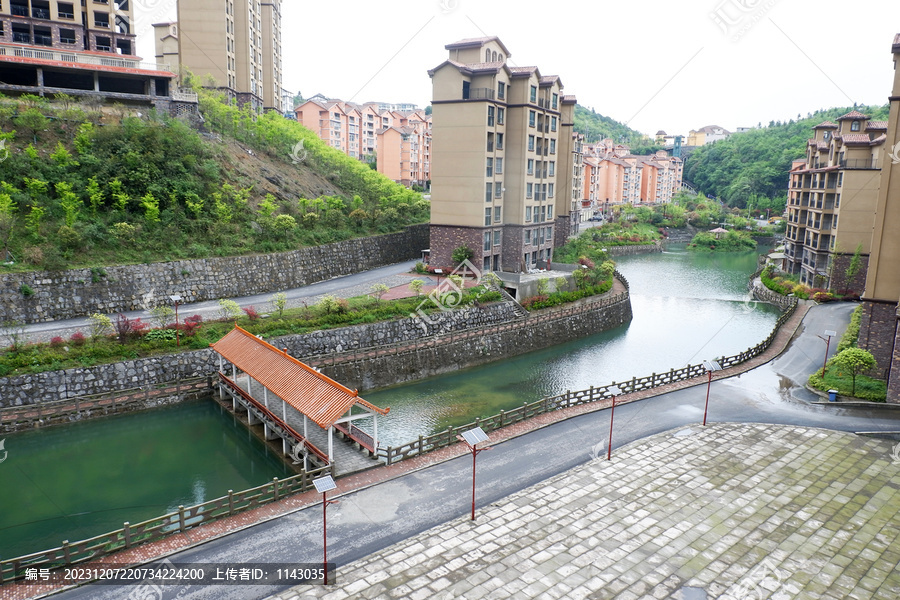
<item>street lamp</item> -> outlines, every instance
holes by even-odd
[[[706,426],[709,400],[712,372],[721,370],[723,368],[715,361],[707,361],[702,364],[708,374],[708,386],[706,398],[706,402],[704,411],[703,426]]]
[[[817,336],[821,339],[826,342],[826,350],[823,365],[822,373],[823,381],[825,376],[829,349],[830,349],[830,342],[831,338],[837,335],[836,331],[830,330],[826,330],[823,334],[827,337]]]
[[[475,468],[477,455],[484,450],[490,449],[490,447],[477,448],[478,443],[489,441],[488,437],[481,427],[475,427],[475,428],[464,432],[456,438],[465,443],[472,453],[473,462],[472,479],[472,495],[471,520],[475,521]]]
[[[327,500],[326,496],[327,492],[336,489],[336,485],[331,475],[326,475],[320,478],[312,480],[317,492],[323,494],[323,550],[324,584],[327,585],[328,581],[327,543],[327,525],[326,510],[328,504],[335,504],[339,502],[335,500]]]
[[[621,389],[617,386],[613,385],[608,388],[608,392],[612,395],[612,403],[610,417],[610,429],[608,445],[608,455],[607,460],[611,460],[612,435],[613,433],[613,422],[616,397],[622,393]]]
[[[176,325],[176,346],[180,347],[179,329],[178,312],[178,304],[182,299],[181,295],[169,295],[170,299],[174,302],[175,307]]]

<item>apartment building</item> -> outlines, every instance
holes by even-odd
[[[406,186],[426,187],[430,179],[431,118],[422,111],[414,111],[406,113],[394,112],[392,118],[394,125],[378,130],[377,135],[377,170],[394,181]]]
[[[874,228],[864,294],[862,298],[863,310],[858,345],[871,351],[876,359],[880,372],[887,376],[887,402],[900,404],[900,329],[897,324],[900,313],[900,241],[897,234],[900,229],[900,70],[896,69],[900,61],[900,33],[893,39],[892,50],[895,70],[890,105],[890,113],[885,132],[884,156],[882,160],[877,197],[874,209]]]
[[[675,193],[681,189],[683,174],[683,162],[681,158],[670,156],[663,150],[649,156],[639,156],[631,154],[628,147],[606,139],[599,143],[586,145],[585,155],[586,175],[583,199],[586,205],[590,204],[596,210],[607,209],[609,205],[629,203],[634,204],[656,204],[670,202]]]
[[[135,55],[135,43],[133,2],[126,0],[115,3],[104,0],[0,0],[0,62],[3,72],[0,82],[0,91],[8,93],[30,93],[44,95],[63,93],[82,96],[98,96],[124,103],[148,104],[164,109],[169,106],[173,69],[165,64],[145,63]]]
[[[174,22],[154,24],[157,57],[171,56],[172,38],[176,39],[178,64],[188,69],[205,83],[210,76],[215,83],[215,87],[223,89],[241,104],[249,103],[255,110],[275,110],[282,113],[281,0],[193,0],[179,3],[177,26],[173,29]]]
[[[799,274],[801,283],[840,290],[849,289],[861,290],[865,281],[868,259],[871,251],[873,218],[877,202],[881,166],[888,122],[870,120],[867,116],[855,110],[838,118],[838,123],[827,121],[814,127],[814,137],[808,141],[805,162],[795,167],[789,174],[788,207],[784,270],[792,274]],[[848,267],[858,249],[861,259],[861,267],[856,274],[848,273]]]
[[[580,232],[580,224],[590,217],[591,213],[582,210],[583,203],[582,199],[584,187],[584,175],[585,171],[583,150],[584,142],[584,135],[573,131],[574,123],[562,123],[563,131],[560,138],[560,166],[559,187],[556,210],[557,218],[556,227],[555,248],[565,244],[569,236],[576,235]],[[565,110],[563,114],[574,114],[575,98],[570,96],[563,96],[562,100],[563,106],[572,103],[571,113]],[[566,135],[565,131],[571,132]]]
[[[462,40],[445,46],[449,58],[429,72],[433,86],[431,264],[451,266],[453,250],[464,245],[474,251],[474,262],[494,271],[520,272],[552,259],[558,216],[570,220],[570,201],[559,202],[557,193],[565,193],[559,183],[573,173],[565,166],[575,155],[572,132],[575,97],[564,97],[560,77],[542,75],[537,67],[513,67],[508,64],[509,50],[496,36]],[[558,207],[565,207],[565,215],[557,215]]]

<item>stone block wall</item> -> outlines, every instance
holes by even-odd
[[[851,277],[847,277],[846,272],[853,258],[853,254],[837,254],[832,257],[833,262],[832,277],[831,276],[830,288],[836,291],[852,290],[861,295],[865,289],[869,255],[860,255],[860,263],[858,271]]]
[[[185,303],[243,296],[289,289],[328,279],[420,257],[421,250],[429,247],[429,226],[424,224],[407,228],[404,232],[349,240],[277,254],[186,260],[140,265],[108,267],[103,270],[77,269],[58,272],[39,271],[24,273],[8,273],[0,276],[0,322],[13,320],[29,324],[89,315],[95,312],[108,314],[154,307],[170,295],[179,294]],[[34,293],[27,297],[20,292],[24,285]]]
[[[630,321],[632,317],[630,298],[626,296],[622,301],[610,306],[596,306],[585,311],[556,318],[533,315],[517,322],[517,326],[501,332],[486,332],[480,335],[447,339],[431,347],[413,348],[405,353],[367,358],[322,367],[322,372],[349,387],[364,391],[389,385],[411,381],[455,371],[549,347],[612,329]]]
[[[877,368],[879,376],[885,376],[891,367],[896,337],[898,332],[897,304],[864,300],[859,332],[858,346],[871,352],[877,361]]]
[[[0,378],[0,408],[58,401],[88,395],[139,388],[176,380],[205,376],[218,370],[218,355],[208,348],[184,353],[143,358],[111,364]],[[438,313],[439,318],[433,316],[434,324],[423,327],[421,319],[410,318],[318,331],[300,335],[285,336],[270,341],[275,347],[288,349],[289,354],[300,359],[320,355],[405,341],[412,341],[435,333],[455,331],[509,322],[516,319],[516,305],[512,302],[498,302],[479,308],[470,308]]]

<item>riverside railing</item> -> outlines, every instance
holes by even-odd
[[[137,545],[158,540],[171,534],[181,533],[219,518],[227,517],[271,503],[293,494],[300,493],[313,488],[312,480],[327,474],[333,475],[332,467],[328,466],[280,480],[275,477],[271,482],[238,492],[228,491],[227,495],[189,507],[179,506],[177,511],[158,516],[136,524],[124,523],[121,529],[76,542],[63,541],[61,547],[0,561],[0,584],[25,577],[25,569],[54,569],[98,559]]]
[[[397,446],[379,447],[376,456],[390,465],[407,458],[458,443],[457,435],[474,427],[481,427],[486,433],[548,412],[611,398],[610,388],[617,385],[623,395],[650,389],[703,376],[707,371],[701,363],[643,377],[633,377],[630,381],[614,382],[604,386],[591,386],[588,390],[567,391],[563,394],[543,398],[535,402],[525,403],[520,407],[456,427],[450,427],[446,430],[427,436],[420,436],[415,440]],[[770,347],[783,324],[794,314],[798,303],[796,298],[792,298],[786,309],[780,316],[767,338],[752,348],[733,356],[719,358],[717,362],[724,368],[735,366],[762,354]]]
[[[15,431],[24,427],[32,427],[50,422],[62,422],[76,420],[83,414],[114,414],[146,406],[154,399],[175,395],[199,394],[203,391],[211,388],[211,377],[179,379],[140,387],[106,392],[99,394],[72,397],[51,402],[31,404],[0,409],[0,431],[7,432]]]

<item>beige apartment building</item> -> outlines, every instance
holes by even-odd
[[[865,281],[868,259],[871,251],[873,218],[877,201],[887,122],[873,121],[857,110],[839,117],[837,124],[827,121],[814,127],[815,137],[808,141],[806,161],[790,172],[784,270],[792,274],[799,274],[801,283],[838,290],[853,289],[861,292]],[[858,248],[862,263],[856,274],[848,274],[847,270]]]
[[[866,348],[875,356],[880,372],[886,375],[888,383],[887,402],[900,404],[900,329],[898,325],[900,293],[900,229],[900,68],[900,33],[893,40],[892,50],[895,68],[892,91],[890,98],[890,112],[885,133],[884,157],[882,162],[877,196],[874,209],[874,228],[863,302],[863,312],[858,342],[860,347]]]
[[[0,64],[2,68],[0,91],[13,94],[29,93],[43,95],[59,93],[100,97],[125,104],[150,105],[166,111],[170,106],[174,69],[166,64],[145,63],[135,55],[135,44],[133,3],[127,0],[114,3],[107,0],[0,0]]]
[[[575,98],[562,95],[563,86],[559,77],[542,75],[537,67],[512,67],[507,63],[511,53],[497,37],[483,37],[447,44],[449,58],[429,72],[433,85],[431,233],[431,264],[452,267],[452,252],[463,245],[474,251],[473,262],[493,271],[520,272],[551,260],[559,222],[565,221],[567,231],[571,216],[571,205],[564,179],[574,176],[570,161],[578,154],[572,129]]]
[[[377,170],[392,180],[408,187],[415,186],[426,188],[430,179],[431,126],[432,122],[430,116],[425,115],[423,111],[411,111],[406,113],[392,112],[392,119],[394,124],[377,132]]]
[[[249,103],[255,110],[283,110],[282,92],[281,0],[192,0],[178,2],[178,23],[154,23],[157,60],[170,60],[176,45],[178,64],[188,69],[205,83],[210,76],[217,87],[223,89],[241,104]]]

